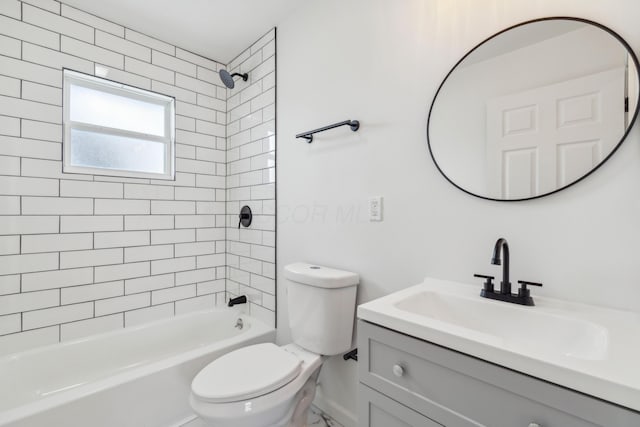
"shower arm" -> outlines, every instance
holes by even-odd
[[[360,124],[358,120],[347,120],[341,122],[330,125],[310,131],[301,133],[296,135],[296,138],[302,138],[306,139],[309,144],[313,141],[313,134],[321,132],[343,126],[349,126],[353,132],[359,130]]]

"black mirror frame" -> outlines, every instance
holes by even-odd
[[[478,44],[464,55],[451,69],[440,84],[433,98],[429,111],[426,130],[427,142],[430,155],[436,167],[443,177],[455,187],[467,194],[481,199],[502,202],[517,202],[537,199],[554,194],[572,186],[583,180],[592,174],[610,159],[626,139],[631,130],[634,126],[640,110],[640,96],[639,96],[632,119],[630,120],[627,128],[620,140],[607,156],[587,173],[574,181],[553,191],[532,197],[516,199],[498,199],[479,195],[464,189],[447,176],[438,163],[431,148],[431,141],[429,135],[429,127],[433,110],[439,94],[444,85],[450,76],[465,59],[484,44],[506,32],[518,27],[533,23],[555,20],[565,20],[581,22],[595,26],[605,31],[614,37],[624,46],[634,63],[639,76],[640,76],[640,63],[635,53],[629,44],[617,33],[611,29],[599,23],[587,19],[563,16],[556,16],[529,20],[516,24],[498,32],[487,38]],[[638,86],[640,89],[640,80]]]

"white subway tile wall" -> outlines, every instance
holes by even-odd
[[[271,31],[229,65],[230,70],[250,73],[249,82],[239,82],[234,90],[226,90],[216,73],[226,66],[53,0],[2,0],[0,10],[0,353],[7,353],[107,331],[213,306],[225,302],[228,289],[233,296],[246,292],[251,302],[250,311],[275,326],[275,170],[275,30]],[[67,68],[176,97],[176,177],[175,182],[62,173],[62,68]],[[243,204],[249,204],[256,215],[251,229],[237,231],[237,216]]]
[[[228,65],[229,72],[249,73],[247,83],[238,78],[234,90],[228,90],[227,107],[227,240],[227,292],[232,296],[244,294],[249,298],[251,314],[272,325],[275,324],[275,216],[275,163],[276,157],[275,98],[275,60],[276,32],[274,28],[241,54]],[[253,221],[250,227],[238,229],[238,215],[243,205],[249,205],[253,214]],[[195,131],[209,132],[208,128],[200,125],[197,121]]]

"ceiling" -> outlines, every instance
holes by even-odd
[[[151,1],[135,0],[62,0],[62,2],[116,23],[206,57],[226,64],[277,24],[300,4],[300,0],[155,0]]]

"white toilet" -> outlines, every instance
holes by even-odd
[[[308,409],[315,395],[316,383],[320,368],[326,357],[346,352],[351,348],[356,296],[356,289],[359,279],[357,274],[304,263],[295,263],[284,267],[287,288],[289,321],[293,343],[281,347],[270,343],[248,346],[229,353],[212,362],[196,375],[192,383],[191,406],[197,415],[213,427],[305,427]]]

